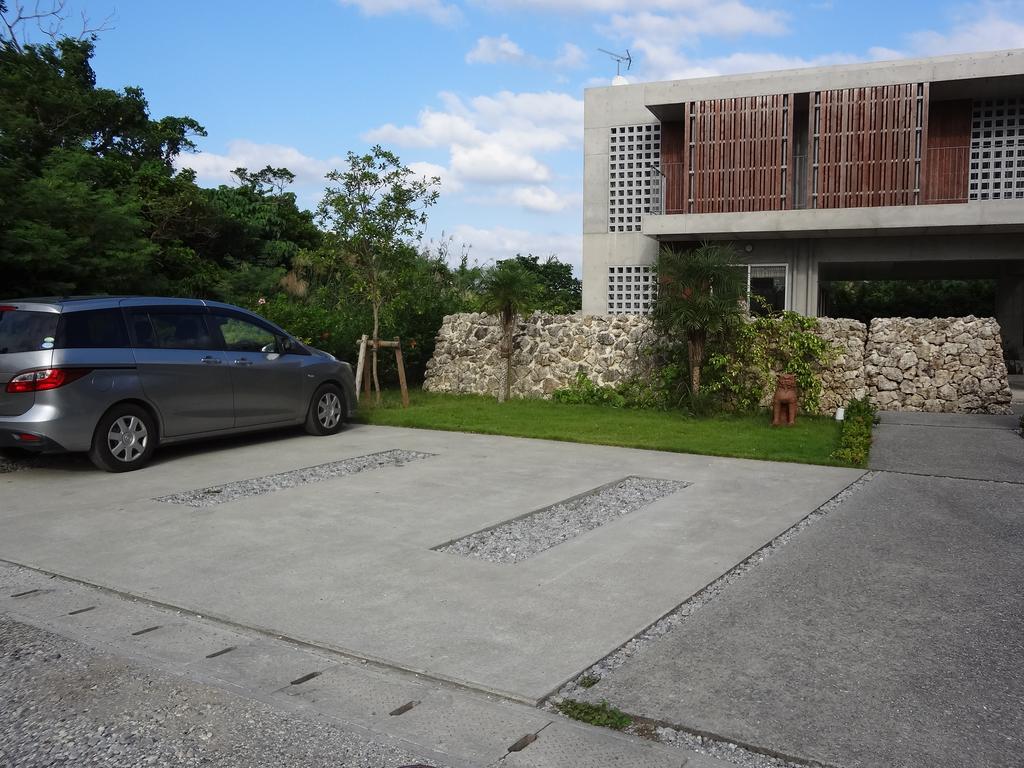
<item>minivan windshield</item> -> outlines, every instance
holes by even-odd
[[[56,330],[59,317],[56,313],[19,310],[8,307],[0,306],[0,354],[17,353],[52,349],[54,347]]]

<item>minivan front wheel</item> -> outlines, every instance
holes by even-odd
[[[308,433],[314,435],[332,435],[340,431],[344,424],[345,418],[345,400],[342,392],[335,384],[324,384],[317,389],[311,400],[305,424],[305,428]]]
[[[90,460],[99,468],[111,472],[123,472],[139,469],[147,463],[156,447],[157,439],[155,425],[151,415],[144,409],[134,404],[124,403],[113,407],[102,417],[97,425],[89,455]]]

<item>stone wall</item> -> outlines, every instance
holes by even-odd
[[[642,371],[644,358],[641,348],[652,340],[649,320],[645,316],[631,315],[604,316],[550,315],[537,313],[516,325],[511,390],[513,397],[547,397],[556,389],[567,386],[582,372],[599,385],[611,386]],[[485,394],[496,394],[503,362],[500,355],[501,327],[497,317],[477,312],[446,316],[437,337],[434,355],[427,365],[424,389],[428,391]]]
[[[881,410],[978,413],[1011,413],[1010,404],[1012,396],[1002,355],[999,326],[993,318],[962,317],[929,319],[897,318],[876,319],[872,321],[865,354],[865,369],[869,395]]]
[[[839,348],[836,360],[821,372],[823,386],[822,409],[826,414],[867,393],[880,409],[961,412],[1008,413],[1011,396],[1001,350],[998,324],[991,318],[875,319],[869,329],[855,320],[819,318],[818,333]],[[645,350],[654,340],[649,318],[636,315],[581,315],[555,316],[537,313],[517,324],[511,391],[517,397],[548,397],[556,389],[570,385],[580,372],[599,385],[610,386],[647,370]],[[427,367],[424,390],[438,392],[496,394],[504,361],[500,355],[501,328],[497,317],[469,312],[445,317],[437,338],[434,355]]]
[[[821,409],[823,413],[833,414],[837,408],[843,407],[852,400],[864,397],[867,393],[867,384],[865,374],[864,357],[867,334],[867,327],[859,321],[848,319],[818,318],[818,335],[837,347],[837,356],[831,365],[820,370],[822,385]]]

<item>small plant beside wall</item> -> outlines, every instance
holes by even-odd
[[[864,397],[850,402],[846,409],[839,446],[830,456],[834,461],[853,466],[865,467],[868,459],[872,438],[872,429],[875,417],[875,410],[868,398]]]
[[[801,412],[818,413],[821,407],[822,387],[820,371],[835,359],[838,350],[816,333],[817,320],[787,311],[780,314],[755,317],[735,328],[706,363],[705,378],[707,391],[716,394],[725,406],[740,411],[754,411],[774,389],[776,372],[795,375],[800,398]]]

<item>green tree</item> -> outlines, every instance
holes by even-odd
[[[378,368],[377,346],[380,339],[381,311],[396,300],[401,284],[409,273],[403,267],[401,246],[418,241],[421,237],[427,220],[426,209],[437,202],[440,179],[420,177],[401,163],[397,155],[375,145],[369,153],[362,155],[348,152],[346,169],[333,171],[327,175],[329,184],[318,208],[318,219],[328,231],[323,254],[329,263],[347,265],[358,291],[369,304],[372,311],[372,376],[378,403],[381,395]]]
[[[500,353],[505,360],[504,372],[497,396],[498,402],[508,401],[511,393],[511,375],[514,346],[514,333],[518,316],[534,307],[541,290],[541,286],[535,274],[517,260],[500,261],[485,272],[482,281],[482,305],[485,310],[498,314],[502,327],[502,339]]]
[[[535,309],[554,314],[570,314],[582,308],[582,281],[573,275],[572,265],[560,261],[552,254],[542,261],[536,256],[529,254],[525,256],[518,254],[513,258],[537,278],[540,289]]]
[[[299,209],[294,193],[285,190],[294,181],[294,176],[288,169],[267,167],[253,173],[242,167],[232,171],[238,185],[232,186],[223,185],[213,190],[203,190],[204,195],[216,218],[213,236],[204,243],[197,243],[196,247],[208,258],[213,259],[222,267],[220,279],[212,290],[220,297],[242,303],[251,303],[261,296],[274,291],[288,272],[292,270],[303,251],[319,248],[323,235],[314,223],[313,213]]]
[[[152,118],[142,89],[133,86],[118,90],[98,88],[91,64],[95,41],[55,36],[54,42],[39,45],[26,42],[25,26],[45,20],[44,36],[60,26],[63,4],[41,2],[29,14],[20,3],[0,24],[0,262],[6,294],[17,295],[116,292],[140,292],[209,297],[244,303],[275,289],[303,249],[316,249],[323,238],[310,213],[299,209],[294,195],[284,189],[294,178],[287,169],[267,167],[257,171],[236,168],[237,186],[206,189],[197,186],[195,172],[178,166],[182,154],[195,150],[195,137],[206,135],[202,126],[191,117]]]
[[[829,316],[851,318],[867,323],[876,317],[908,316],[912,317],[985,316],[994,313],[996,286],[996,280],[985,279],[981,280],[891,280],[865,281],[835,281],[822,284],[826,312]]]
[[[163,255],[159,237],[154,237],[154,222],[159,215],[161,198],[145,194],[179,177],[173,165],[179,153],[193,149],[192,136],[203,135],[203,128],[189,117],[150,120],[142,91],[132,87],[120,92],[96,87],[92,67],[93,41],[63,38],[50,45],[0,43],[0,263],[8,288],[15,294],[142,290],[161,285]]]
[[[657,268],[659,289],[652,311],[656,329],[661,336],[670,340],[685,339],[687,345],[691,395],[695,398],[700,395],[701,371],[709,335],[723,333],[741,320],[746,287],[743,270],[736,267],[736,254],[731,245],[705,242],[690,251],[681,251],[665,245],[660,252]]]

